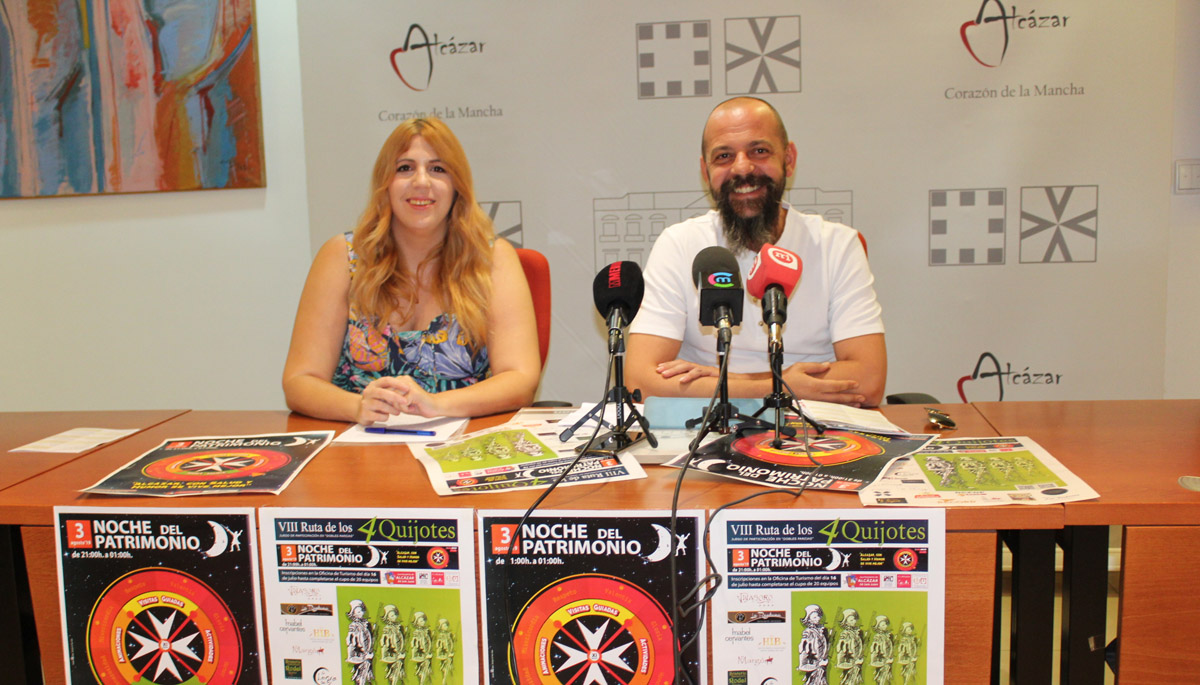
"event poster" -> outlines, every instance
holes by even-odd
[[[108,685],[264,682],[255,523],[253,509],[141,509],[126,511],[108,508],[55,507],[60,594],[66,673],[69,682]]]
[[[337,509],[265,508],[261,510],[265,599],[273,682],[376,684],[380,685],[427,684],[454,685],[477,682],[479,672],[473,520],[469,509]]]
[[[315,454],[325,447],[333,437],[333,430],[245,436],[214,436],[168,439],[85,490],[92,493],[120,495],[180,496],[185,495],[255,493],[279,494]]]
[[[570,511],[536,512],[517,530],[522,511],[481,511],[479,515],[485,662],[488,684],[537,683],[544,685],[591,684],[656,685],[689,680],[674,677],[675,639],[682,645],[681,660],[690,682],[705,683],[705,628],[698,618],[704,610],[687,611],[701,577],[700,511],[679,512],[673,528],[669,511]],[[674,614],[678,613],[678,630],[672,630]],[[671,578],[676,578],[673,596]]]
[[[797,431],[797,438],[782,437],[779,447],[774,445],[774,430],[752,429],[739,429],[699,448],[691,459],[691,468],[735,479],[778,488],[794,488],[801,487],[830,490],[858,491],[878,477],[894,459],[915,452],[933,439],[934,435],[888,435],[850,430],[832,429],[805,437],[803,428],[789,422]],[[682,467],[689,459],[688,453],[666,462],[665,466]]]
[[[569,469],[559,486],[565,486],[645,478],[645,473],[635,458],[625,453],[611,454],[590,454],[578,459],[575,448],[584,445],[586,440],[578,436],[566,441],[558,439],[563,428],[559,422],[515,420],[501,425],[473,432],[451,441],[414,444],[409,446],[413,454],[424,467],[434,490],[440,495],[546,488]]]
[[[1089,485],[1059,462],[1045,449],[1028,437],[988,437],[934,440],[909,458],[899,459],[890,466],[883,476],[859,493],[861,502],[867,506],[993,506],[1013,504],[1040,505],[1095,499],[1099,496]]]
[[[859,509],[819,510],[725,510],[716,515],[711,525],[711,548],[714,570],[725,579],[711,602],[714,683],[790,683],[846,685],[853,683],[919,684],[943,682],[945,563],[944,510],[890,510],[884,515]]]

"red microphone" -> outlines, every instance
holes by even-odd
[[[762,301],[763,322],[767,325],[771,346],[782,350],[782,339],[781,328],[787,317],[787,299],[800,279],[802,271],[802,263],[798,255],[786,249],[767,243],[762,246],[748,274],[747,289],[750,294]]]

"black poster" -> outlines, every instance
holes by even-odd
[[[612,683],[653,685],[687,681],[675,678],[675,647],[680,646],[683,668],[694,683],[703,682],[704,631],[697,611],[688,610],[702,569],[699,546],[701,517],[694,511],[679,514],[672,534],[669,512],[624,512],[558,511],[535,514],[517,531],[520,512],[481,512],[480,521],[486,669],[490,683]],[[672,597],[672,566],[677,585]]]
[[[216,436],[171,438],[122,467],[84,491],[103,494],[170,496],[213,494],[229,494],[243,492],[279,494],[307,463],[332,440],[333,431],[309,432],[239,436]]]
[[[176,510],[148,509],[130,512],[100,508],[56,507],[58,556],[67,676],[72,683],[180,685],[265,682],[258,591],[257,550],[253,510],[243,509]]]

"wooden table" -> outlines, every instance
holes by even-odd
[[[0,490],[57,467],[95,450],[75,453],[10,452],[15,448],[73,428],[114,428],[143,430],[182,414],[187,410],[156,410],[148,411],[24,412],[0,412]],[[36,651],[23,638],[21,615],[28,612],[27,602],[28,590],[22,561],[16,551],[20,544],[18,537],[19,529],[0,519],[0,673],[14,674],[23,673],[31,679],[37,671],[26,666],[26,654]]]
[[[224,506],[385,507],[526,508],[537,494],[526,491],[439,497],[432,491],[425,474],[404,446],[330,446],[311,462],[282,494],[275,496],[251,495],[198,496],[179,499],[87,495],[77,492],[167,438],[206,435],[224,435],[345,428],[345,424],[321,421],[282,412],[216,412],[194,411],[0,492],[0,522],[21,525],[36,609],[38,635],[48,682],[61,682],[63,670],[52,508],[56,505],[109,506],[125,509],[175,504],[188,507]],[[997,530],[1016,528],[1058,529],[1064,522],[1062,505],[1030,507],[1014,506],[948,510],[947,519],[946,670],[949,682],[984,683],[990,680],[996,570]],[[647,479],[563,488],[550,495],[543,507],[555,509],[667,509],[678,470],[647,466]],[[707,509],[762,489],[757,486],[699,473],[690,475],[682,490],[679,507]],[[809,492],[792,504],[784,498],[760,499],[763,507],[840,508],[860,506],[856,497],[845,493]],[[961,426],[953,435],[966,437],[995,435],[990,425],[969,405],[944,406]],[[897,406],[884,408],[888,417],[909,430],[920,431],[927,427],[921,407]],[[502,416],[475,420],[472,429],[500,423]]]
[[[186,412],[186,410],[155,410],[151,411],[21,412],[0,412],[0,490],[78,458],[95,450],[79,453],[13,452],[9,450],[73,428],[104,428],[144,430]]]
[[[1064,569],[1064,584],[1072,581],[1093,583],[1099,565],[1106,567],[1107,526],[1124,525],[1119,619],[1119,676],[1121,684],[1195,681],[1200,675],[1200,648],[1194,635],[1200,622],[1200,492],[1186,490],[1177,483],[1180,475],[1200,475],[1200,400],[1043,402],[1004,402],[976,403],[978,410],[1001,435],[1029,435],[1099,493],[1099,500],[1065,504],[1066,534],[1089,538],[1079,561],[1090,569]],[[1093,596],[1081,610],[1095,610],[1100,598]]]

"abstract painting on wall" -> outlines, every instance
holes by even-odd
[[[256,187],[266,185],[252,0],[0,0],[0,198]]]

